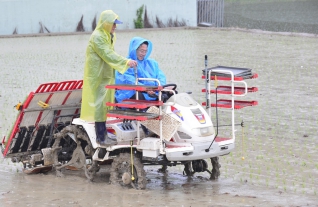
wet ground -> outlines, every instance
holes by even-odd
[[[27,175],[11,171],[7,172],[1,170],[1,177],[0,196],[1,206],[77,206],[75,207],[84,206],[178,206],[182,207],[199,206],[261,206],[265,207],[272,206],[317,206],[317,199],[313,196],[287,193],[279,190],[252,185],[248,183],[241,183],[229,178],[222,178],[216,181],[209,180],[206,174],[201,173],[191,178],[182,175],[182,169],[174,168],[170,168],[168,173],[164,174],[157,172],[158,167],[145,167],[147,172],[148,184],[146,190],[136,190],[130,187],[115,186],[108,184],[109,180],[109,166],[103,166],[94,182],[89,182],[82,171],[70,171],[68,170],[64,172],[65,177],[56,177],[54,173]]]
[[[103,169],[95,183],[89,183],[82,172],[66,171],[66,178],[58,178],[54,174],[24,175],[20,164],[15,164],[6,159],[0,158],[0,206],[107,206],[272,206],[318,206],[318,155],[317,118],[318,86],[316,80],[318,76],[318,38],[312,35],[302,34],[281,34],[257,31],[251,31],[223,29],[187,29],[162,29],[122,31],[117,34],[116,52],[126,56],[129,40],[136,35],[151,39],[154,44],[153,58],[157,60],[161,69],[166,73],[168,82],[177,83],[179,92],[192,91],[194,98],[200,102],[204,101],[204,94],[200,92],[204,85],[201,79],[201,71],[204,67],[204,55],[208,55],[208,67],[219,65],[250,68],[260,76],[254,80],[247,80],[248,85],[258,87],[259,91],[239,99],[248,100],[257,100],[260,105],[236,111],[236,123],[244,120],[245,128],[237,128],[236,150],[229,155],[220,158],[221,167],[221,178],[216,181],[209,181],[207,173],[196,174],[192,180],[182,175],[182,166],[168,168],[169,172],[166,176],[157,172],[157,167],[146,167],[148,182],[148,188],[143,191],[112,186],[108,184],[108,169]],[[0,82],[0,138],[8,134],[17,114],[13,106],[19,101],[23,101],[29,92],[35,90],[40,83],[82,79],[85,49],[90,34],[75,35],[4,38],[0,38]],[[220,125],[229,124],[229,112],[223,110],[219,112]],[[228,129],[220,128],[220,135],[229,136]],[[211,117],[215,123],[215,114]]]
[[[263,0],[259,1],[255,0],[225,0],[224,17],[224,27],[231,27],[253,29],[257,29],[280,32],[292,32],[307,33],[318,34],[318,1],[314,0]]]

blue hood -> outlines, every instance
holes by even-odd
[[[137,60],[137,56],[136,51],[140,45],[144,42],[148,42],[148,48],[147,53],[144,58],[144,60],[147,60],[150,55],[152,51],[152,42],[149,40],[139,37],[135,37],[131,39],[129,47],[128,58],[130,59]]]

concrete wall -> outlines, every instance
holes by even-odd
[[[85,31],[92,31],[92,23],[95,16],[96,16],[98,22],[99,14],[104,10],[110,9],[117,13],[124,24],[117,27],[117,29],[134,29],[134,24],[133,20],[136,19],[136,11],[141,5],[145,5],[147,8],[147,13],[151,23],[155,24],[154,22],[157,15],[165,24],[169,18],[181,20],[184,19],[188,26],[196,26],[196,18],[197,14],[196,9],[196,0],[0,0],[0,35],[9,35],[13,33],[16,27],[18,34],[26,34],[39,33],[41,27],[39,21],[51,32],[75,32],[78,24],[83,14],[83,23]]]

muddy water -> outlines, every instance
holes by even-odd
[[[179,92],[192,91],[194,98],[200,102],[205,98],[201,91],[204,85],[201,79],[201,71],[204,67],[204,54],[209,56],[208,67],[220,65],[251,68],[260,75],[258,79],[246,81],[249,86],[258,86],[259,92],[248,95],[244,100],[257,100],[260,105],[236,112],[236,123],[244,119],[245,129],[237,128],[236,150],[228,156],[221,157],[221,178],[217,181],[209,181],[207,173],[196,174],[192,180],[182,175],[182,167],[169,168],[169,172],[166,176],[157,172],[157,167],[146,167],[148,182],[148,188],[143,191],[112,186],[108,184],[108,168],[103,169],[95,183],[87,182],[83,172],[65,171],[65,178],[58,178],[54,174],[24,175],[21,171],[21,165],[0,158],[0,206],[125,206],[306,206],[318,206],[318,167],[316,162],[318,158],[317,113],[318,90],[316,82],[318,75],[318,43],[317,38],[306,35],[280,35],[271,33],[247,32],[230,30],[182,29],[172,30],[141,30],[117,32],[116,52],[123,55],[127,54],[129,40],[134,36],[142,36],[153,41],[154,49],[152,56],[158,61],[161,69],[166,73],[168,82],[177,83]],[[17,114],[13,107],[18,101],[22,101],[29,92],[35,90],[40,83],[82,79],[85,49],[89,35],[82,35],[28,37],[20,38],[0,38],[0,74],[1,78],[0,91],[0,136],[7,135]],[[220,124],[227,124],[229,120],[229,112],[224,110],[219,112]],[[229,129],[220,128],[220,133],[225,136],[229,135]]]
[[[26,175],[22,173],[0,171],[1,177],[0,196],[1,206],[105,206],[265,206],[316,206],[315,197],[293,194],[287,194],[281,191],[254,186],[247,183],[242,184],[232,179],[227,179],[223,178],[217,181],[211,181],[206,174],[201,173],[191,178],[182,175],[182,170],[175,168],[170,168],[167,174],[158,173],[156,167],[146,167],[148,181],[147,190],[136,190],[130,187],[115,186],[108,184],[109,180],[109,166],[103,166],[96,178],[94,182],[88,182],[83,172],[66,170],[63,177],[56,177],[54,173],[30,175]]]

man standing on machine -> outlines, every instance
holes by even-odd
[[[106,126],[107,112],[110,108],[106,106],[106,102],[114,102],[114,90],[107,90],[104,86],[116,83],[115,82],[115,70],[121,73],[123,73],[129,68],[137,66],[137,61],[125,58],[126,57],[121,56],[114,51],[114,46],[116,39],[115,31],[116,27],[116,24],[122,24],[122,22],[118,20],[119,16],[111,10],[106,10],[101,13],[98,23],[89,40],[86,52],[86,58],[84,70],[83,85],[82,98],[81,113],[80,118],[86,121],[95,122],[96,142],[102,145],[108,146],[117,144],[117,139],[110,139],[107,135]]]

